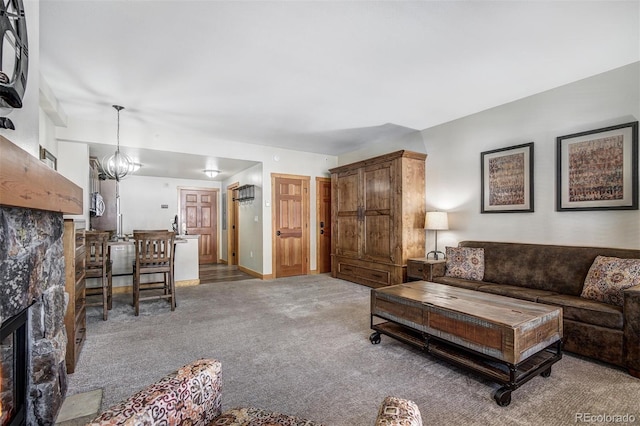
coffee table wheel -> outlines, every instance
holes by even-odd
[[[496,402],[499,406],[504,407],[509,405],[511,401],[511,395],[512,391],[509,389],[505,387],[504,387],[497,390],[494,395],[494,398]]]
[[[375,332],[370,335],[369,339],[372,344],[379,344],[381,341],[381,336],[379,332]]]
[[[540,375],[545,378],[550,377],[551,373],[551,367],[550,365],[547,369],[542,372],[541,373]]]

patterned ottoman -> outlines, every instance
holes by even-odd
[[[135,394],[126,400],[106,410],[86,426],[143,426],[166,425],[213,426],[321,426],[320,424],[301,418],[254,408],[237,408],[221,413],[221,362],[210,359],[202,359],[181,368]],[[412,401],[387,396],[379,410],[376,426],[422,426],[420,411]]]

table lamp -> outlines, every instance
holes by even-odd
[[[435,250],[429,252],[426,257],[428,258],[432,253],[434,256],[434,260],[438,260],[439,257],[438,254],[442,254],[443,259],[447,256],[441,251],[438,251],[437,244],[437,234],[438,230],[448,230],[448,217],[446,212],[437,212],[427,212],[425,218],[425,229],[435,231]]]

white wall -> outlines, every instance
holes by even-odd
[[[88,229],[89,227],[89,222],[90,192],[89,187],[90,183],[89,152],[88,144],[79,144],[64,142],[59,142],[57,145],[57,171],[74,183],[82,188],[83,192],[83,215],[65,215],[65,218],[84,219]]]
[[[413,130],[396,138],[377,142],[372,144],[365,149],[351,152],[339,156],[338,161],[338,165],[344,165],[381,155],[400,150],[407,150],[421,153],[425,153],[425,146],[421,132],[417,130]]]
[[[120,182],[120,190],[121,212],[123,216],[123,233],[130,233],[135,229],[172,229],[172,225],[175,215],[179,213],[178,209],[179,187],[215,188],[220,190],[220,182],[205,180],[195,180],[153,177],[131,175]],[[167,205],[167,208],[162,208],[162,205]],[[220,199],[217,204],[220,205]]]
[[[439,231],[438,236],[440,250],[446,245],[455,245],[462,240],[481,240],[636,248],[640,248],[640,210],[555,212],[555,159],[556,137],[638,120],[640,116],[640,63],[635,63],[621,68],[428,129],[422,132],[428,154],[426,165],[426,197],[428,210],[449,210],[450,231]],[[480,153],[485,151],[534,141],[534,195],[535,213],[506,213],[480,214]],[[432,250],[434,238],[433,234],[427,234],[427,250]]]
[[[263,168],[262,164],[258,164],[227,179],[223,184],[224,191],[230,185],[237,182],[241,185],[255,185],[255,200],[239,203],[238,210],[239,221],[238,225],[239,233],[238,265],[262,274],[264,255],[263,230],[264,220],[263,203]],[[227,260],[228,229],[223,232],[223,246],[219,255],[220,258]],[[233,201],[227,200],[228,203]]]

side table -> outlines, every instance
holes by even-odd
[[[407,261],[407,277],[419,280],[432,281],[434,274],[434,268],[444,268],[446,261],[445,259],[433,260],[435,259],[423,257],[425,258],[409,258]]]

